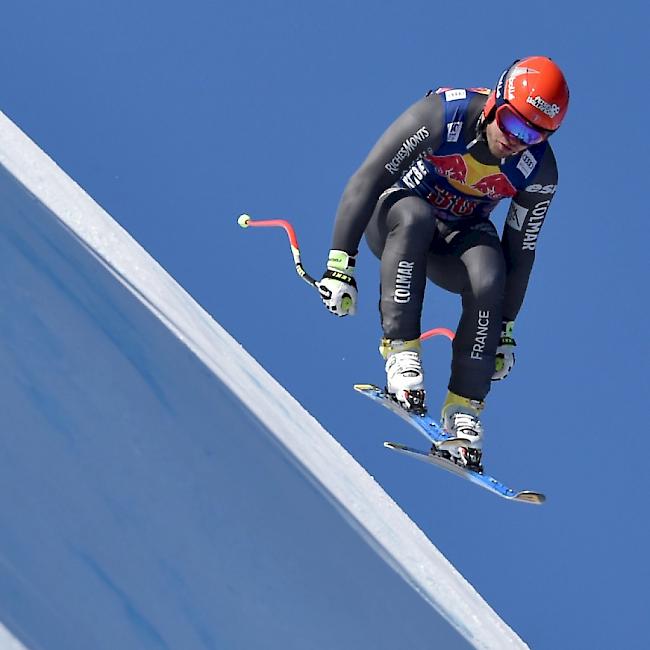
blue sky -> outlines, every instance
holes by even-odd
[[[648,57],[646,9],[603,7],[591,15],[566,3],[441,6],[434,3],[305,2],[247,3],[243,6],[210,2],[40,2],[25,0],[6,8],[0,31],[2,109],[130,232],[176,279],[360,461],[513,628],[535,648],[644,648],[649,534],[646,518],[645,403],[648,399],[647,289],[646,125],[649,94],[642,70]],[[384,439],[421,442],[404,424],[353,393],[352,383],[384,380],[378,352],[378,263],[363,244],[359,260],[360,310],[357,317],[339,320],[326,313],[315,294],[295,276],[284,232],[239,229],[235,220],[242,211],[260,218],[288,218],[296,227],[308,271],[320,275],[329,247],[333,219],[344,184],[380,134],[400,112],[432,87],[493,85],[502,69],[516,57],[537,53],[552,56],[565,70],[573,95],[568,117],[553,141],[561,182],[540,239],[536,267],[516,330],[518,362],[512,377],[492,391],[486,411],[486,467],[506,482],[548,493],[542,509],[505,503],[436,470],[390,454],[380,446]],[[449,348],[444,340],[432,340],[424,353],[432,409],[443,398],[448,376]],[[458,298],[429,287],[422,326],[455,326],[459,313]],[[493,218],[501,229],[506,205]]]

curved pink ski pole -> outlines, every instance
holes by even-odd
[[[316,280],[308,274],[302,265],[300,251],[296,235],[292,226],[288,221],[279,219],[267,220],[253,220],[248,214],[242,214],[238,219],[238,223],[242,228],[253,227],[282,227],[288,236],[293,257],[297,274],[311,286],[316,287]]]
[[[443,327],[434,328],[425,332],[420,336],[420,340],[424,341],[435,336],[443,336],[447,337],[451,341],[453,341],[455,337],[455,333],[451,330]]]
[[[308,274],[302,265],[300,251],[295,231],[293,227],[288,221],[280,219],[264,220],[254,220],[247,214],[242,214],[238,219],[238,223],[242,228],[253,227],[280,227],[284,229],[288,236],[297,274],[311,286],[316,287],[316,280]],[[451,329],[440,327],[426,331],[420,336],[420,340],[424,341],[435,336],[445,336],[452,342],[456,334]]]

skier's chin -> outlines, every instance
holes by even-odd
[[[509,145],[507,142],[496,141],[492,151],[493,155],[499,158],[506,158],[515,154],[518,153],[519,149],[518,147]]]

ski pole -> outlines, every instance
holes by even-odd
[[[242,228],[255,227],[280,227],[284,229],[288,236],[293,257],[297,274],[312,287],[318,289],[315,279],[307,273],[302,264],[300,250],[294,228],[288,221],[279,219],[265,220],[254,220],[247,214],[242,214],[238,219],[238,223]],[[444,335],[452,342],[456,333],[447,328],[441,327],[439,328],[434,328],[425,332],[420,336],[420,340],[424,341],[435,336]]]
[[[292,226],[288,221],[279,219],[267,220],[254,220],[247,214],[242,214],[238,219],[238,223],[242,228],[255,227],[282,227],[288,236],[293,257],[297,274],[312,287],[317,288],[316,280],[306,272],[302,264],[300,251],[296,235]]]
[[[453,341],[455,337],[455,333],[451,330],[443,327],[434,328],[425,332],[420,336],[420,340],[424,341],[435,336],[441,335],[447,337],[451,341]]]

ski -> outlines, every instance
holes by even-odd
[[[392,450],[439,467],[457,475],[493,493],[506,499],[535,504],[542,504],[545,500],[545,496],[540,493],[526,490],[516,491],[505,485],[495,478],[483,472],[478,472],[458,464],[453,461],[433,453],[416,449],[400,443],[392,442],[384,442],[385,447]]]
[[[416,429],[420,433],[432,444],[438,444],[447,439],[453,439],[449,435],[444,433],[439,424],[432,417],[425,413],[410,412],[404,409],[382,389],[374,385],[368,384],[356,384],[353,388],[357,391],[377,402],[403,419]]]
[[[382,389],[370,384],[358,384],[353,387],[362,394],[377,402],[406,421],[427,439],[438,451],[423,451],[397,442],[385,442],[384,447],[415,459],[434,465],[461,477],[486,490],[505,499],[534,504],[542,504],[545,500],[545,496],[541,493],[527,490],[517,491],[505,485],[495,478],[482,471],[478,471],[462,465],[456,462],[443,452],[444,448],[455,444],[457,439],[445,433],[440,426],[432,417],[425,413],[408,412],[400,406]]]

